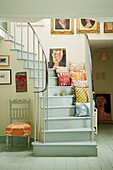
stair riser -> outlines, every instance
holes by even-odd
[[[57,133],[53,132],[45,132],[45,142],[72,142],[87,141],[91,141],[91,133],[90,131],[86,132],[84,131],[80,132],[79,131],[75,132],[55,132]]]
[[[58,95],[59,96],[61,92],[64,92],[66,96],[67,95],[72,95],[72,87],[70,86],[57,86],[55,87],[48,87],[48,96],[54,96]],[[39,86],[35,84],[35,87],[37,87]],[[39,88],[39,90],[42,90],[42,88]],[[40,97],[42,96],[41,94]]]
[[[18,52],[18,56],[17,59],[27,59],[28,58],[27,54],[28,53],[23,51],[23,56],[21,58],[21,51],[16,51]],[[29,59],[32,60],[33,60],[33,54],[30,53],[29,55]]]
[[[75,108],[65,108],[61,109],[60,108],[56,109],[48,109],[48,117],[51,117],[49,118],[54,117],[63,117],[74,116],[75,114]],[[47,112],[45,112],[45,117],[47,117]],[[46,109],[45,108],[45,110],[46,110]]]
[[[69,156],[73,157],[74,156],[97,156],[97,150],[96,146],[92,146],[82,145],[84,146],[78,145],[77,146],[75,145],[76,146],[70,145],[65,145],[61,146],[63,145],[57,146],[57,145],[55,146],[51,145],[52,146],[47,146],[33,145],[33,155],[36,156],[55,156],[53,157],[60,156],[58,157],[62,156],[65,157],[63,156],[68,156],[69,158]]]
[[[16,43],[15,44],[14,46],[14,42],[10,42],[10,49],[16,49],[21,50],[21,43],[20,45]]]
[[[48,86],[58,86],[58,78],[49,78],[48,81]],[[38,85],[38,79],[34,79],[34,83],[35,87],[38,86],[42,86],[42,80],[41,78]],[[43,84],[44,82],[44,87],[45,85],[45,78]]]
[[[66,129],[81,128],[90,128],[91,124],[91,120],[90,119],[86,119],[80,120],[81,119],[77,120],[48,120],[48,130],[57,129]],[[47,127],[47,119],[45,122],[45,127]]]
[[[48,70],[48,77],[57,77],[56,74],[55,70]],[[38,70],[35,71],[35,75],[33,71],[34,70],[30,70],[30,77],[38,77]],[[39,72],[39,77],[42,78],[42,69],[40,69]],[[44,76],[45,78],[46,71],[45,69],[44,72]]]
[[[33,69],[34,64],[35,66],[35,68],[38,69],[38,61],[35,61],[35,64],[33,61],[29,61],[29,65],[28,66],[28,61],[26,60],[24,60],[24,68],[28,68]],[[40,69],[45,68],[45,63],[43,68],[42,66],[42,62],[40,62],[39,67]],[[31,60],[33,58],[32,56]]]
[[[48,106],[68,106],[72,105],[73,99],[73,97],[69,98],[65,98],[67,97],[63,98],[63,95],[61,98],[55,97],[57,98],[48,98]],[[43,106],[43,99],[41,99],[41,103],[42,105],[40,106]],[[47,106],[47,103],[45,103],[45,106]]]

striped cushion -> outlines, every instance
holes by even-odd
[[[6,128],[6,135],[9,136],[30,136],[31,132],[31,126],[27,123],[11,123],[13,124],[9,124]]]

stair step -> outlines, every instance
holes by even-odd
[[[37,60],[35,60],[35,63],[32,57],[31,59],[30,57],[29,62],[29,66],[28,63],[28,59],[26,58],[24,58],[24,68],[29,69],[33,69],[35,65],[35,69],[38,69],[38,63],[40,63],[39,66],[40,69],[42,69],[42,61],[37,62],[39,61]],[[45,66],[45,65],[45,63],[43,69],[47,68]],[[55,69],[54,68],[54,70],[55,70]]]
[[[62,105],[63,106],[68,105],[66,106],[70,105],[68,106],[72,105],[73,101],[73,95],[68,95],[64,96],[58,96],[48,97],[48,106],[57,106]],[[43,106],[43,97],[41,97],[41,106]],[[45,106],[47,106],[47,102],[45,102]]]
[[[58,86],[58,77],[48,77],[48,86]],[[35,88],[37,86],[42,86],[42,78],[40,78],[39,85],[38,84],[38,78],[35,78],[34,81]],[[46,80],[44,78],[43,81],[44,79],[43,83],[45,84]]]
[[[65,95],[72,95],[72,87],[74,86],[48,86],[48,95],[51,96],[59,96],[61,92],[65,93]],[[37,88],[39,86],[37,85],[36,84],[34,88]],[[42,87],[39,87],[39,90],[42,90]],[[45,85],[44,84],[44,86],[45,86]]]
[[[17,59],[19,60],[23,60],[27,59],[28,55],[27,57],[28,53],[27,51],[23,51],[23,57],[21,57],[21,50],[17,49],[11,49],[11,51],[17,51],[18,54],[16,55],[18,56]],[[29,58],[33,60],[34,53],[30,52],[29,53]],[[36,54],[35,53],[35,55],[36,55]]]
[[[75,142],[80,141],[91,141],[91,136],[92,132],[91,128],[77,128],[75,129],[65,129],[49,130],[45,130],[45,142],[70,142],[77,141]],[[42,132],[43,134],[43,131]]]
[[[6,41],[10,41],[10,49],[13,50],[13,49],[17,50],[21,50],[22,45],[24,48],[24,45],[19,44],[21,43],[15,42],[13,41],[15,40],[4,40]]]
[[[47,121],[47,117],[45,120],[45,127],[47,127],[47,122],[48,124],[48,130],[57,129],[66,129],[81,128],[90,128],[91,126],[91,118],[89,117],[60,117],[56,118],[48,118],[48,123]]]
[[[37,78],[38,76],[38,69],[35,70],[35,74],[33,69],[30,69],[30,78]],[[48,77],[57,77],[55,69],[48,69]],[[39,72],[39,77],[42,78],[42,69],[40,69]],[[44,69],[44,76],[45,78],[46,70],[46,69]]]
[[[56,143],[48,143],[34,142],[32,143],[33,147],[33,155],[36,156],[64,156],[62,157],[67,156],[69,157],[70,155],[71,157],[76,156],[97,156],[97,146],[96,142],[93,142],[93,143],[89,141],[85,141],[87,142],[73,142],[69,143],[71,142],[66,143],[68,142]]]
[[[70,106],[72,107],[68,106],[70,107],[60,107],[62,106],[56,107],[50,107],[49,105],[48,111],[48,115],[49,119],[51,117],[65,117],[74,116],[75,114],[75,106]],[[45,109],[45,117],[47,117],[47,109]]]

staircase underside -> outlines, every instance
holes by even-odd
[[[69,157],[69,156],[71,157],[82,156],[80,157],[85,156],[97,156],[97,146],[96,142],[92,142],[94,143],[87,141],[89,142],[74,142],[68,143],[70,142],[66,143],[62,142],[63,143],[48,143],[34,142],[32,143],[33,147],[33,155],[36,156],[42,156],[46,157],[45,156],[49,157],[53,156],[57,157],[56,156],[60,157],[59,156]]]

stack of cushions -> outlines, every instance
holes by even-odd
[[[70,62],[69,65],[69,69],[71,76],[71,85],[73,86],[77,86],[76,83],[75,81],[74,83],[75,79],[77,81],[86,81],[86,74],[85,67],[85,63],[74,63]]]
[[[58,78],[59,86],[69,86],[70,84],[69,72],[67,67],[56,67],[56,71]]]
[[[90,103],[88,103],[89,101],[89,89],[86,87],[73,87],[73,89],[74,99],[73,99],[75,107],[75,116],[79,117],[84,116],[90,116],[89,109],[90,111]]]

